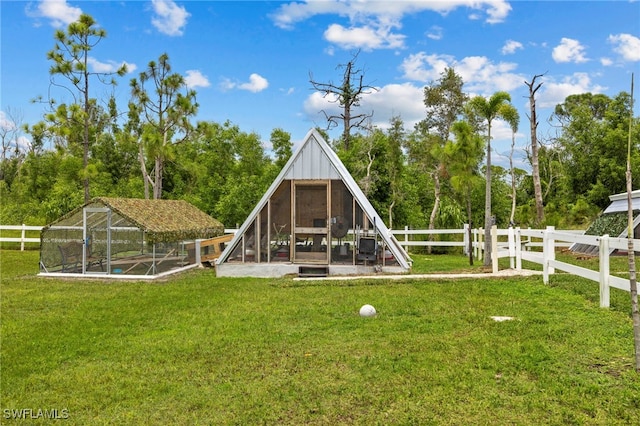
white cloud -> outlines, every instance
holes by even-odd
[[[325,39],[346,49],[361,48],[366,51],[374,49],[387,48],[402,48],[404,45],[404,40],[405,36],[392,33],[390,27],[382,27],[374,28],[370,26],[366,26],[346,28],[338,24],[332,24],[327,29],[324,34]]]
[[[405,35],[398,33],[403,16],[428,11],[439,13],[444,15],[458,8],[467,7],[473,10],[486,13],[486,22],[491,23],[503,22],[512,7],[504,0],[486,0],[474,1],[464,0],[436,1],[410,0],[393,2],[389,1],[332,0],[328,1],[314,1],[294,2],[283,4],[271,17],[277,27],[290,30],[297,23],[318,15],[335,15],[349,19],[350,26],[334,23],[329,25],[324,34],[326,40],[345,49],[360,48],[365,50],[380,49],[399,49],[404,47]],[[442,36],[442,28],[434,27],[426,34],[429,38],[439,40]]]
[[[506,18],[511,10],[511,7],[509,3],[505,1],[497,1],[493,2],[488,2],[486,3],[488,7],[487,10],[488,17],[486,21],[491,24],[503,22]]]
[[[614,45],[613,50],[621,56],[625,61],[640,61],[640,38],[634,36],[630,34],[626,34],[621,34],[608,36],[608,42]]]
[[[56,28],[62,27],[68,25],[73,22],[77,21],[82,13],[81,9],[77,7],[73,7],[67,4],[66,0],[43,0],[38,5],[36,12],[29,12],[33,16],[46,18],[51,20],[51,25]]]
[[[186,22],[190,15],[184,7],[178,6],[173,0],[152,0],[152,6],[155,14],[152,20],[152,25],[162,33],[171,36],[178,36],[183,34],[183,28],[186,24]]]
[[[250,91],[254,93],[260,92],[266,89],[269,85],[268,80],[256,73],[252,73],[249,78],[249,82],[243,83],[238,86],[239,89]]]
[[[483,56],[470,56],[457,61],[454,57],[447,55],[428,54],[421,52],[409,56],[402,63],[401,68],[404,72],[403,77],[412,80],[427,83],[438,80],[447,67],[453,68],[463,79],[466,91],[481,94],[490,94],[496,91],[510,91],[522,85],[523,76],[514,72],[517,67],[516,63],[506,62],[495,63]]]
[[[391,84],[382,87],[378,90],[362,96],[359,109],[353,111],[354,114],[369,114],[373,113],[372,124],[383,129],[389,127],[389,119],[394,116],[402,117],[406,129],[412,128],[419,121],[424,118],[425,112],[423,101],[423,88],[409,83],[402,84]],[[319,92],[314,92],[305,100],[303,108],[305,113],[309,119],[323,127],[327,122],[323,110],[328,116],[341,114],[342,110],[338,103],[335,95],[329,95],[325,97]]]
[[[17,126],[11,118],[6,116],[8,115],[5,112],[0,110],[0,128],[6,131],[13,131],[17,130]]]
[[[198,70],[187,70],[184,78],[186,86],[191,89],[191,88],[202,87],[209,87],[210,83],[207,77]]]
[[[500,52],[504,55],[516,53],[515,52],[520,49],[523,49],[523,45],[520,42],[512,40],[508,40],[502,48]]]
[[[349,18],[352,23],[363,22],[373,19],[382,23],[388,20],[399,22],[404,15],[427,11],[431,11],[444,15],[458,8],[466,7],[478,12],[479,15],[486,14],[486,23],[498,23],[504,21],[511,10],[510,4],[504,0],[482,0],[476,1],[464,0],[430,1],[419,0],[393,1],[330,0],[332,1],[314,1],[292,2],[284,4],[271,16],[276,26],[286,29],[290,29],[296,24],[317,15],[337,15]]]
[[[443,36],[443,28],[439,26],[432,26],[428,32],[427,31],[426,35],[429,39],[436,40],[441,40]]]
[[[346,11],[345,4],[342,4],[330,1],[316,1],[303,3],[293,2],[281,5],[277,12],[270,16],[276,26],[285,29],[292,29],[296,23],[303,21],[316,15],[325,14],[332,14],[336,13],[341,14]]]
[[[333,0],[329,1],[315,1],[293,2],[283,4],[271,17],[277,27],[290,30],[297,23],[318,15],[335,15],[349,19],[349,26],[336,23],[330,24],[325,32],[325,39],[346,49],[361,48],[366,50],[379,49],[403,49],[406,36],[397,32],[402,26],[402,16],[428,11],[439,13],[444,15],[458,8],[465,7],[470,8],[489,23],[503,22],[512,7],[504,0],[488,0],[472,1],[468,0],[430,1],[419,0],[393,1]],[[434,27],[426,36],[437,40],[442,37],[442,28]]]
[[[118,72],[116,71],[125,64],[127,67],[127,73],[133,73],[137,68],[136,64],[131,64],[124,62],[109,61],[105,62],[101,62],[96,59],[90,56],[87,61],[91,68],[93,72],[106,74]]]
[[[563,78],[561,81],[554,81],[549,77],[542,87],[542,92],[538,95],[537,103],[540,107],[547,108],[554,108],[556,105],[564,102],[567,96],[575,94],[588,93],[602,93],[608,88],[592,83],[591,79],[587,73],[575,73],[574,74]]]
[[[402,63],[400,67],[404,74],[403,77],[414,81],[428,82],[437,80],[442,72],[455,61],[452,56],[446,55],[431,54],[429,55],[423,52],[409,55]]]
[[[423,87],[414,85],[410,83],[402,84],[391,84],[381,87],[378,91],[365,96],[361,104],[363,111],[374,111],[373,124],[381,128],[388,128],[390,124],[389,119],[394,116],[400,116],[404,123],[406,128],[412,128],[416,123],[424,118],[425,112]]]
[[[585,47],[581,45],[578,40],[567,38],[562,38],[560,44],[553,49],[552,56],[555,62],[562,63],[570,62],[577,63],[583,63],[588,61],[585,55]]]
[[[613,65],[613,61],[609,58],[605,57],[602,57],[600,60],[601,64],[604,66],[609,66]]]
[[[252,73],[249,77],[249,81],[244,83],[233,82],[229,79],[224,79],[220,86],[223,91],[235,89],[244,90],[249,91],[255,93],[260,92],[266,89],[269,85],[268,80],[256,73]]]
[[[30,148],[31,142],[28,138],[21,134],[20,135],[19,127],[12,117],[5,112],[0,110],[0,129],[6,132],[6,136],[12,138],[4,142],[8,144],[8,150],[7,155],[11,155],[11,152],[16,150],[24,152]]]

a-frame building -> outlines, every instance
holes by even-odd
[[[411,266],[411,259],[385,225],[373,207],[338,157],[318,132],[312,129],[307,134],[302,144],[292,156],[216,262],[217,276],[240,276],[277,277],[292,274],[303,276],[316,275],[343,275],[408,272]]]

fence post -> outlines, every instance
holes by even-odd
[[[601,236],[599,242],[599,273],[600,295],[600,308],[609,308],[610,304],[610,279],[609,246],[609,235],[607,234]]]
[[[491,246],[492,272],[497,273],[499,268],[498,267],[498,237],[497,226],[493,225],[491,228]]]
[[[515,266],[518,271],[522,270],[522,241],[521,228],[516,226],[515,231],[515,248],[516,266]]]
[[[481,228],[476,228],[476,232],[474,238],[476,242],[476,249],[477,259],[481,260],[483,259],[483,255],[484,243],[483,245],[484,230]]]
[[[23,222],[22,226],[21,237],[21,251],[24,251],[25,240],[26,234],[26,226]]]
[[[513,226],[509,226],[508,231],[508,247],[510,262],[510,268],[513,269],[515,268],[514,262],[516,253],[515,246],[515,239],[514,230]]]
[[[463,227],[463,254],[468,255],[469,253],[468,249],[469,241],[469,224],[465,223]]]
[[[555,227],[553,226],[548,226],[547,229],[549,231],[548,236],[548,247],[549,255],[548,260],[551,261],[555,261],[556,257],[555,256],[555,239],[554,235],[555,231]],[[549,274],[551,275],[555,273],[555,267],[550,265],[548,271]]]
[[[195,242],[195,248],[194,246],[195,252],[195,263],[196,265],[200,265],[201,263],[201,244],[203,240],[201,239],[196,239]]]
[[[554,273],[555,271],[554,267],[550,266],[550,261],[555,259],[555,242],[552,234],[555,228],[552,226],[547,226],[547,227],[543,234],[543,280],[544,284],[549,284],[549,275]]]
[[[409,254],[408,236],[408,227],[409,226],[405,225],[405,234],[404,236],[405,246],[404,248],[406,253]]]

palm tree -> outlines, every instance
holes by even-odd
[[[493,94],[488,100],[481,96],[477,96],[471,99],[469,103],[469,107],[473,113],[487,123],[487,143],[486,168],[485,217],[484,250],[484,266],[489,266],[491,263],[491,228],[493,224],[492,218],[491,199],[491,129],[492,121],[499,118],[503,118],[508,108],[513,108],[510,103],[512,97],[506,92],[500,91]]]
[[[472,224],[472,207],[471,209],[472,198],[471,193],[474,186],[479,185],[478,180],[482,181],[479,172],[479,164],[481,163],[483,151],[483,139],[475,130],[471,124],[465,121],[458,121],[452,124],[451,130],[455,137],[455,141],[449,141],[445,147],[445,154],[448,158],[451,175],[451,184],[454,189],[461,194],[466,206],[468,224],[469,224],[468,246],[469,264],[473,266],[473,256],[471,232]]]

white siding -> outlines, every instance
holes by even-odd
[[[285,179],[300,180],[329,179],[341,179],[340,175],[337,171],[332,162],[317,142],[315,143],[305,143],[298,155],[295,162],[291,164],[285,175]]]

